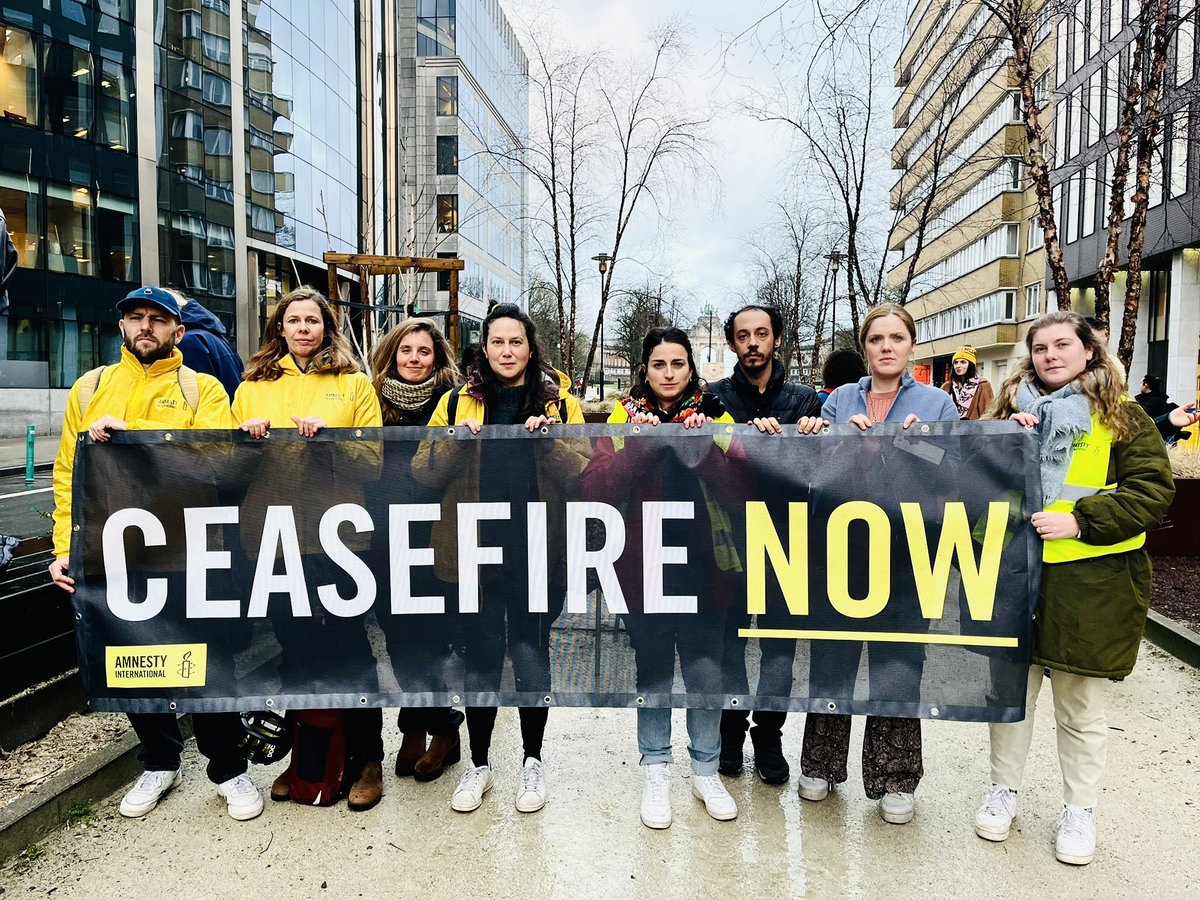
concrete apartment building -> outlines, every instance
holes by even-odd
[[[977,2],[954,0],[919,0],[908,17],[906,42],[895,65],[896,83],[901,90],[892,112],[898,135],[892,151],[893,167],[902,173],[891,191],[891,203],[904,214],[888,248],[894,255],[887,286],[895,292],[903,286],[916,246],[923,198],[936,191],[907,305],[917,322],[916,375],[937,385],[946,379],[953,350],[964,343],[978,348],[980,376],[1000,382],[1019,353],[1028,322],[1046,310],[1045,255],[1035,221],[1036,201],[1024,175],[1025,138],[1013,69],[1011,46],[986,8]],[[1035,30],[1033,55],[1039,95],[1048,99],[1053,89],[1054,34],[1047,17],[1039,17]]]
[[[1180,0],[1174,5],[1178,20],[1169,49],[1163,99],[1164,119],[1152,173],[1137,334],[1129,382],[1135,390],[1147,371],[1162,377],[1165,391],[1182,404],[1196,398],[1198,386],[1197,360],[1200,349],[1200,162],[1195,151],[1195,137],[1200,120],[1200,87],[1196,59],[1196,5],[1194,0]],[[1104,254],[1111,180],[1121,96],[1118,87],[1130,63],[1138,5],[1134,0],[1081,0],[1057,24],[1055,164],[1052,183],[1073,308],[1090,315],[1094,310],[1095,276]],[[1115,349],[1124,305],[1127,273],[1120,271],[1111,287],[1113,345]],[[1126,261],[1128,217],[1122,238],[1122,266]]]
[[[461,284],[466,340],[492,300],[515,300],[523,290],[525,188],[515,163],[496,163],[528,121],[524,56],[496,0],[58,0],[54,4],[0,3],[0,199],[21,263],[9,290],[11,307],[0,319],[0,437],[58,426],[68,387],[86,370],[116,358],[115,301],[142,282],[176,287],[219,314],[243,356],[258,346],[263,325],[281,296],[300,284],[326,285],[323,252],[459,254],[468,260]],[[416,299],[423,312],[445,306],[445,288],[431,275]],[[379,288],[380,324],[406,314],[392,286]],[[352,316],[362,316],[357,282],[346,273],[341,293]]]

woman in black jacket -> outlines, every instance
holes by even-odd
[[[409,318],[384,336],[372,357],[373,384],[380,400],[384,426],[426,426],[441,397],[457,386],[461,378],[449,343],[431,319]],[[448,689],[440,672],[449,656],[452,634],[448,617],[431,615],[381,616],[389,654],[402,691],[444,693]],[[450,707],[406,707],[399,711],[398,724],[404,738],[396,760],[396,776],[412,776],[419,781],[431,781],[440,777],[446,765],[459,761],[461,754],[459,730],[464,714]],[[386,501],[393,502],[399,491],[408,502],[417,502],[430,490],[411,478],[411,459],[417,446],[415,441],[385,443]],[[412,576],[428,583],[413,585],[413,596],[441,595],[444,591],[429,567],[414,567]],[[425,526],[426,533],[420,545],[428,546],[429,526]]]

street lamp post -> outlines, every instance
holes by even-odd
[[[613,257],[608,254],[602,252],[592,258],[598,265],[599,272],[601,276],[601,300],[600,323],[600,361],[599,365],[600,401],[603,402],[605,389],[604,357],[605,351],[604,320],[603,295],[603,278]]]
[[[829,262],[832,273],[831,284],[832,288],[831,297],[831,323],[830,353],[836,351],[836,309],[837,275],[844,256],[839,250],[833,250],[824,256]]]

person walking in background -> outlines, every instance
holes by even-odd
[[[177,345],[184,333],[176,297],[156,286],[136,289],[118,303],[123,344],[118,364],[89,371],[74,384],[68,396],[59,449],[54,465],[54,561],[49,568],[53,581],[69,593],[74,591],[70,560],[73,473],[77,434],[87,431],[92,441],[107,442],[111,432],[130,430],[233,429],[228,397],[217,379],[185,368]],[[252,819],[262,813],[263,798],[247,774],[247,760],[238,746],[243,733],[238,713],[194,713],[192,718],[198,749],[208,760],[207,775],[226,802],[229,815],[238,820]],[[145,770],[120,804],[120,814],[127,817],[141,817],[154,809],[163,796],[180,783],[183,740],[174,713],[129,713],[129,719],[142,744],[139,756]]]
[[[853,424],[865,434],[875,423],[901,424],[905,429],[919,422],[958,421],[958,409],[944,391],[916,382],[908,370],[916,340],[916,324],[905,308],[883,303],[872,308],[863,319],[858,338],[871,372],[857,383],[841,386],[827,398],[820,417],[802,418],[796,427],[801,434],[815,434],[828,424]],[[868,715],[863,742],[863,777],[866,796],[879,802],[880,817],[892,824],[907,824],[915,815],[914,793],[923,774],[920,718]],[[803,799],[816,802],[826,798],[834,785],[847,781],[846,764],[850,741],[851,716],[842,714],[811,713],[806,717],[798,792]],[[891,648],[875,646],[870,651],[871,694],[882,693],[892,698],[918,699],[923,653],[921,645],[901,645]],[[852,690],[859,659],[844,646],[830,647],[828,642],[813,641],[811,647],[812,696],[838,696],[837,691]],[[878,459],[856,465],[856,472],[885,472]],[[859,496],[856,484],[846,478],[847,499]],[[852,558],[850,568],[862,571]],[[829,497],[821,502],[829,503],[840,498]]]
[[[1071,312],[1053,312],[1035,321],[1026,335],[1027,356],[1021,359],[1002,387],[991,417],[1011,419],[1037,432],[1041,458],[1042,510],[1032,515],[1031,524],[1043,542],[1043,565],[1033,629],[1033,648],[1023,722],[990,724],[991,785],[974,821],[978,836],[999,843],[1009,836],[1032,736],[1035,710],[1045,671],[1049,671],[1065,800],[1056,825],[1055,854],[1063,864],[1086,865],[1095,857],[1097,806],[1106,758],[1107,734],[1103,698],[1108,679],[1127,677],[1136,661],[1150,600],[1151,564],[1145,547],[1146,529],[1157,523],[1169,507],[1175,490],[1164,445],[1143,409],[1126,398],[1122,369],[1083,317]]]
[[[369,379],[360,369],[324,295],[307,285],[285,294],[267,323],[262,346],[251,358],[233,403],[233,420],[254,439],[267,439],[269,430],[295,428],[302,437],[312,438],[325,428],[366,428],[382,426],[379,400]],[[354,661],[360,667],[358,690],[378,692],[376,665],[362,618],[342,618],[326,614],[307,618],[280,617],[274,621],[281,648],[280,677],[284,690],[310,691],[313,681],[343,682],[347,673],[328,668]],[[371,706],[343,710],[346,733],[348,804],[353,811],[371,809],[382,797],[382,710]],[[318,468],[312,447],[294,444],[293,466],[286,479],[299,490],[327,490],[341,502],[352,502],[351,498],[337,494],[337,473]],[[319,550],[304,552],[305,583],[312,586],[336,580],[333,563]],[[271,478],[251,483],[245,506],[264,510],[281,498],[267,495]],[[290,777],[284,771],[271,786],[272,800],[290,800]],[[315,522],[300,523],[302,546],[318,548]],[[312,609],[324,609],[316,601]]]
[[[832,352],[826,359],[822,371],[822,387],[817,396],[822,405],[835,389],[845,384],[856,383],[867,374],[866,366],[859,352],[849,348]]]
[[[955,352],[952,359],[952,370],[950,379],[942,385],[942,389],[951,396],[958,410],[959,418],[965,420],[977,420],[983,417],[992,405],[994,393],[989,381],[979,378],[977,370],[977,354],[975,348],[970,346],[961,346]]]
[[[502,532],[521,539],[503,542],[503,562],[481,568],[479,583],[479,610],[462,617],[466,692],[492,695],[500,690],[506,648],[511,657],[516,693],[540,697],[551,689],[549,643],[550,627],[562,611],[565,593],[565,561],[556,559],[548,572],[547,612],[530,612],[526,503],[533,498],[546,503],[548,534],[563,536],[565,503],[574,496],[587,456],[569,441],[549,440],[534,454],[512,453],[500,439],[472,445],[457,439],[423,443],[413,462],[414,477],[441,491],[446,503],[512,503],[513,515]],[[584,423],[581,408],[545,355],[534,322],[516,304],[497,304],[481,325],[481,346],[467,384],[442,396],[428,424],[432,427],[463,425],[473,434],[495,425],[521,425],[531,432],[546,426]],[[468,704],[465,714],[472,760],[451,797],[452,810],[465,813],[478,809],[495,780],[489,754],[498,708]],[[515,807],[523,814],[543,809],[549,795],[541,752],[549,712],[547,706],[519,706],[523,764]],[[456,524],[439,519],[432,530],[436,574],[447,583],[457,583]]]
[[[820,415],[821,402],[810,387],[786,381],[784,368],[776,354],[782,342],[782,317],[775,307],[750,305],[732,313],[723,324],[727,343],[738,359],[732,375],[711,385],[711,390],[736,422],[753,423],[763,434],[778,434],[801,418]],[[750,712],[726,708],[721,715],[721,749],[719,773],[733,776],[742,772],[745,736],[749,728],[756,771],[765,784],[787,783],[791,773],[782,749],[781,731],[787,712],[760,708],[753,713],[754,726],[750,729]],[[762,642],[757,695],[787,698],[791,693],[796,641],[780,639]],[[726,624],[724,666],[726,693],[747,694],[746,641],[738,636],[738,628],[751,625],[748,615],[731,614]],[[777,578],[769,578],[768,614],[760,617],[759,627],[787,627],[788,623],[772,620],[771,613],[787,612]],[[759,497],[787,498],[784,486],[759,483]],[[771,452],[759,442],[748,446],[747,452]],[[764,478],[771,468],[762,466],[759,471]]]
[[[692,791],[715,820],[733,820],[738,806],[717,774],[721,748],[721,709],[702,706],[722,697],[723,611],[738,601],[741,570],[728,511],[746,495],[737,470],[742,446],[726,437],[686,439],[670,455],[647,448],[645,440],[601,439],[582,478],[584,498],[622,507],[628,503],[631,488],[637,484],[639,495],[692,505],[696,512],[695,532],[712,538],[693,544],[697,551],[662,590],[665,594],[692,596],[707,610],[703,618],[690,613],[647,613],[643,593],[642,516],[626,515],[626,549],[615,565],[629,611],[623,617],[635,652],[637,689],[641,694],[672,695],[677,653],[686,691],[699,704],[686,710]],[[703,390],[687,334],[676,327],[651,328],[642,343],[641,367],[630,395],[616,404],[607,422],[643,426],[678,423],[689,429],[710,422],[733,422],[716,396]],[[668,706],[637,707],[637,742],[645,779],[640,815],[645,826],[661,830],[672,824],[669,790],[672,709]],[[759,345],[769,353],[769,339]]]
[[[373,384],[380,401],[384,426],[426,426],[444,395],[458,387],[460,377],[450,345],[431,318],[410,318],[388,332],[379,343],[372,358]],[[447,687],[442,671],[450,655],[452,624],[447,615],[381,616],[391,662],[401,689],[409,693],[426,692],[446,693]],[[412,776],[419,781],[432,781],[441,776],[446,765],[455,763],[462,757],[459,730],[464,715],[451,707],[422,707],[401,708],[397,722],[403,737],[394,768],[398,777]],[[384,446],[387,489],[375,495],[380,508],[375,521],[386,520],[387,506],[398,497],[409,503],[438,502],[438,495],[412,477],[412,457],[417,446],[412,442],[388,442]],[[412,596],[441,596],[448,592],[429,567],[420,566],[412,568]],[[428,546],[432,527],[426,523],[413,526],[413,546]]]

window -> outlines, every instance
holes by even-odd
[[[1085,21],[1087,0],[1078,0],[1071,14],[1071,36],[1072,60],[1072,71],[1076,71],[1082,67],[1087,55],[1087,51]]]
[[[1041,5],[1035,13],[1034,34],[1031,44],[1031,48],[1035,47],[1049,35],[1050,31],[1050,23],[1054,8],[1054,4],[1047,2]],[[945,9],[952,9],[948,5]]]
[[[1069,17],[1065,15],[1057,21],[1056,30],[1056,83],[1061,84],[1065,82],[1067,74],[1068,21]]]
[[[452,233],[458,231],[458,194],[438,194],[437,199],[437,230],[441,233]]]
[[[1088,58],[1099,52],[1102,29],[1101,16],[1102,0],[1090,0],[1089,19],[1087,28],[1088,36]]]
[[[436,78],[437,98],[437,116],[458,116],[458,76],[440,76]]]
[[[451,274],[449,270],[438,270],[436,277],[436,291],[450,291]],[[437,258],[456,258],[457,254],[446,252],[437,252]]]
[[[92,129],[94,108],[93,61],[90,53],[55,41],[46,41],[44,70],[45,98],[45,128],[53,133],[83,138],[88,137]]]
[[[1066,159],[1066,139],[1067,117],[1069,105],[1069,100],[1063,100],[1056,104],[1054,111],[1055,136],[1054,141],[1054,151],[1053,156],[1055,165],[1060,165]]]
[[[1027,251],[1031,252],[1042,247],[1044,243],[1044,231],[1039,222],[1039,216],[1035,215],[1030,219],[1027,246]]]
[[[231,103],[232,92],[230,83],[227,79],[205,70],[202,75],[202,95],[204,100],[216,106],[223,107],[229,107]]]
[[[438,136],[437,141],[436,170],[438,175],[456,175],[458,171],[458,136]]]
[[[1109,38],[1115,38],[1122,29],[1124,24],[1123,19],[1123,0],[1109,0],[1109,11],[1108,34]]]
[[[205,31],[202,36],[202,45],[204,57],[218,64],[230,64],[230,38]]]
[[[1041,109],[1045,109],[1050,102],[1052,90],[1051,85],[1052,72],[1048,67],[1037,79],[1035,83],[1035,100]]]
[[[97,198],[96,222],[97,226],[97,243],[100,277],[104,279],[131,282],[139,278],[136,256],[137,230],[136,203],[132,200],[115,197],[102,193]]]
[[[1098,183],[1097,174],[1098,163],[1092,162],[1084,171],[1081,177],[1080,187],[1082,192],[1082,217],[1083,215],[1081,237],[1087,237],[1094,233],[1096,225],[1096,216],[1097,194],[1100,188]]]
[[[417,0],[417,56],[450,56],[456,53],[456,43],[455,0]]]
[[[1191,81],[1195,73],[1194,53],[1195,49],[1195,21],[1191,14],[1194,10],[1194,0],[1181,0],[1179,16],[1181,20],[1177,27],[1175,44],[1176,60],[1176,85],[1183,85]]]
[[[1176,112],[1172,124],[1172,133],[1170,157],[1170,196],[1174,198],[1186,193],[1188,189],[1189,135],[1189,116],[1186,110]]]
[[[1074,89],[1070,95],[1069,113],[1070,119],[1068,126],[1068,135],[1069,141],[1066,155],[1066,159],[1073,159],[1081,150],[1081,140],[1086,127],[1085,119],[1086,115],[1082,97],[1082,84]]]
[[[6,120],[37,124],[38,119],[38,88],[37,57],[33,35],[23,30],[7,24],[0,31],[0,110]]]
[[[1043,305],[1042,294],[1042,284],[1039,282],[1024,286],[1025,317],[1026,319],[1038,317],[1045,312]]]
[[[204,135],[203,120],[199,112],[192,110],[184,110],[173,114],[171,124],[171,138],[185,138],[191,140],[202,140]]]
[[[98,102],[98,141],[114,149],[129,152],[132,146],[133,112],[130,96],[133,89],[133,76],[132,71],[109,59],[101,58],[100,63]]]
[[[1102,89],[1101,84],[1102,73],[1100,69],[1096,69],[1090,77],[1088,91],[1088,102],[1082,113],[1086,117],[1087,137],[1087,146],[1091,146],[1099,140],[1101,134],[1100,125],[1100,116],[1102,107],[1101,98]]]
[[[204,143],[206,155],[222,157],[232,157],[232,131],[224,128],[204,128]]]
[[[1107,64],[1105,79],[1105,111],[1104,132],[1109,133],[1115,131],[1119,123],[1120,75],[1120,55],[1118,54],[1110,59]]]
[[[88,275],[95,274],[95,262],[93,252],[93,223],[91,193],[87,187],[76,187],[51,183],[47,185],[47,196],[46,207],[47,223],[46,238],[48,267],[50,271]]]
[[[26,175],[16,175],[0,171],[0,209],[4,210],[11,239],[17,251],[18,265],[25,268],[38,268],[42,263],[40,256],[40,185]]]
[[[1074,242],[1078,236],[1078,225],[1080,209],[1080,198],[1079,181],[1073,177],[1064,183],[1065,203],[1065,219],[1062,239],[1063,243],[1068,244]]]

